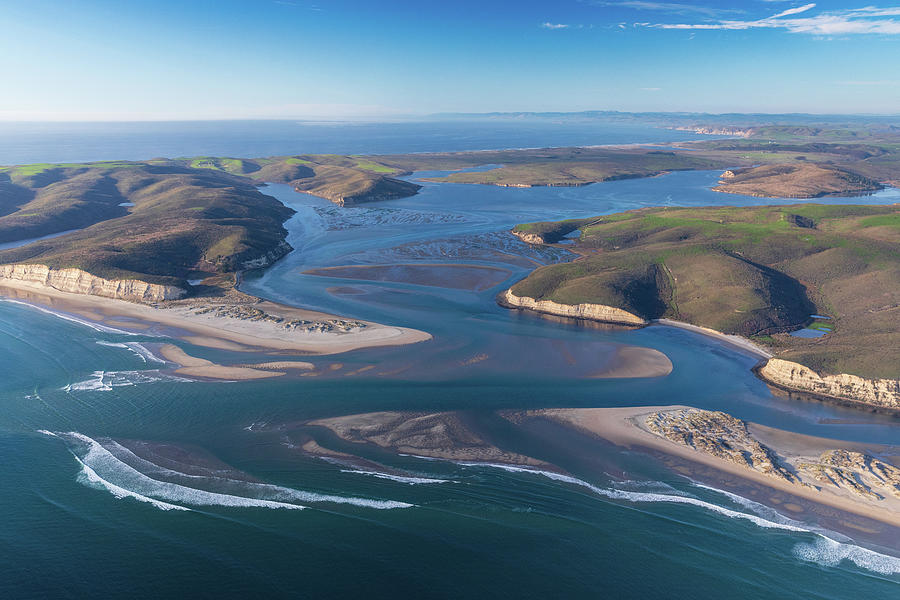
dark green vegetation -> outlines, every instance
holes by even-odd
[[[155,283],[182,284],[185,279],[199,274],[226,273],[240,269],[245,262],[267,256],[272,260],[290,249],[284,242],[286,231],[281,225],[293,212],[257,189],[253,182],[217,169],[193,169],[176,163],[150,162],[79,165],[14,167],[1,174],[0,204],[6,214],[0,218],[0,238],[4,241],[25,239],[78,228],[85,228],[73,233],[0,252],[0,263],[39,263],[55,268],[79,268],[104,278],[136,278]]]
[[[649,319],[670,318],[752,338],[772,346],[779,357],[801,363],[824,373],[850,373],[866,377],[900,378],[900,206],[832,206],[807,204],[775,207],[677,209],[669,208],[644,209],[587,220],[575,249],[584,256],[575,262],[542,267],[513,287],[514,294],[568,304],[595,303],[619,307]],[[811,314],[830,315],[833,332],[821,338],[806,339],[789,336],[787,332],[812,323]],[[532,224],[532,228],[552,232],[552,224]]]

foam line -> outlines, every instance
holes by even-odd
[[[133,336],[142,334],[127,331],[91,322],[68,314],[55,311],[30,303],[7,298],[0,298],[0,301],[26,306],[53,316],[88,327],[99,332],[116,334]]]
[[[342,469],[341,473],[348,473],[364,475],[412,485],[423,484],[428,484],[447,483],[451,480],[417,477],[392,475],[390,474],[373,471]]]
[[[60,389],[67,392],[76,391],[110,391],[115,387],[131,386],[139,384],[160,382],[164,381],[173,382],[192,382],[192,380],[173,375],[163,374],[159,370],[109,371],[93,371],[91,379],[69,384]]]
[[[821,534],[813,543],[801,543],[796,545],[793,550],[794,555],[799,559],[831,567],[837,566],[846,559],[859,567],[884,575],[891,575],[900,573],[900,558],[883,554],[852,544],[839,542]]]
[[[116,458],[105,448],[92,438],[76,432],[70,432],[56,437],[76,439],[89,447],[84,457],[77,460],[86,468],[87,481],[93,483],[92,476],[102,481],[105,488],[118,497],[141,497],[203,506],[254,507],[291,509],[303,509],[303,506],[276,501],[243,497],[206,491],[153,479]],[[124,485],[113,484],[100,475],[98,471],[108,472],[115,475]],[[140,489],[141,493],[134,490]]]
[[[151,362],[162,364],[166,364],[166,361],[158,357],[147,348],[138,342],[111,342],[99,340],[96,343],[103,346],[126,349],[128,350],[140,358],[146,363]]]
[[[111,441],[111,446],[115,448],[117,452],[128,455],[128,460],[133,464],[138,465],[148,473],[192,479],[204,479],[239,489],[243,492],[253,494],[264,493],[278,500],[296,500],[304,502],[323,502],[345,504],[380,509],[408,508],[415,505],[403,502],[378,500],[354,497],[347,497],[314,493],[276,485],[250,482],[218,476],[200,475],[191,475],[163,467],[140,457],[130,450],[115,441]]]
[[[635,502],[661,502],[685,504],[697,506],[731,518],[747,520],[762,528],[777,529],[815,535],[816,539],[811,543],[798,543],[792,551],[797,558],[825,566],[836,566],[846,559],[861,568],[886,575],[900,573],[900,558],[884,554],[850,543],[838,541],[832,538],[833,532],[825,533],[782,516],[776,521],[719,506],[696,498],[666,494],[600,488],[577,478],[549,471],[491,463],[474,463],[456,462],[464,466],[479,466],[496,468],[511,472],[525,472],[584,487],[599,495],[613,499]],[[733,494],[714,488],[708,488],[725,495],[746,506],[757,503]]]
[[[89,485],[97,486],[107,490],[115,497],[119,499],[128,498],[132,498],[141,502],[149,503],[158,509],[167,511],[170,510],[189,511],[189,508],[165,502],[148,497],[115,485],[99,476],[93,469],[76,457],[76,460],[82,465],[82,475]]]
[[[121,459],[101,443],[83,434],[75,432],[63,433],[42,430],[39,432],[73,442],[78,442],[87,446],[87,452],[78,460],[84,466],[84,482],[100,485],[118,497],[137,497],[202,506],[258,507],[269,508],[296,509],[307,508],[296,502],[322,502],[346,504],[378,509],[408,508],[414,505],[405,502],[387,501],[313,493],[282,486],[250,482],[223,477],[190,475],[162,467],[139,457],[123,446],[115,442],[110,442],[110,448],[122,454],[128,454],[127,460],[148,472],[196,480],[201,479],[228,487],[230,491],[236,491],[241,494],[213,492],[169,481],[156,479]]]

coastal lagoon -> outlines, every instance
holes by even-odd
[[[900,579],[900,552],[896,530],[795,502],[773,502],[771,493],[733,482],[711,487],[701,473],[670,468],[652,456],[572,435],[561,428],[515,428],[495,411],[539,408],[687,405],[729,412],[737,417],[799,434],[896,445],[900,424],[895,418],[776,395],[749,371],[759,358],[738,346],[662,324],[632,330],[545,318],[498,307],[495,295],[539,265],[574,258],[565,249],[528,246],[507,232],[515,223],[599,215],[646,206],[754,205],[797,202],[711,193],[718,172],[687,172],[573,188],[513,188],[429,183],[413,198],[343,208],[276,184],[262,189],[298,212],[286,224],[294,251],[265,271],[246,276],[241,289],[269,299],[346,316],[428,331],[435,339],[411,345],[304,358],[329,374],[249,382],[197,382],[174,376],[150,350],[167,339],[66,319],[24,304],[0,301],[0,385],[4,528],[0,529],[0,559],[6,568],[0,592],[21,597],[96,595],[235,597],[251,595],[313,597],[361,594],[374,598],[463,596],[669,598],[847,598],[896,595]],[[299,448],[308,434],[350,453],[350,444],[304,428],[305,421],[375,411],[456,411],[498,445],[561,467],[571,474],[425,459],[368,449],[364,458],[391,468],[389,473],[368,471],[313,457]],[[665,354],[674,366],[670,375],[646,378],[601,378],[625,348],[648,348]],[[193,355],[237,363],[240,354],[177,343]],[[853,203],[896,203],[900,194],[890,188]],[[516,145],[546,145],[517,138]],[[653,140],[649,129],[635,142]]]

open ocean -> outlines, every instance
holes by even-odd
[[[710,192],[718,172],[686,172],[572,188],[511,188],[428,183],[416,197],[344,209],[276,184],[262,189],[298,211],[286,224],[295,252],[244,282],[242,290],[282,302],[429,331],[436,339],[421,344],[309,359],[317,364],[342,363],[347,371],[373,363],[393,377],[299,378],[230,383],[196,383],[171,376],[147,349],[164,339],[99,327],[15,302],[0,301],[0,515],[0,598],[130,597],[591,598],[900,598],[900,546],[834,533],[821,522],[779,513],[753,498],[700,485],[647,456],[573,438],[510,428],[493,413],[499,409],[689,404],[799,433],[896,445],[900,422],[889,417],[774,396],[750,371],[756,358],[710,338],[660,325],[627,332],[561,323],[501,309],[493,297],[537,265],[567,259],[557,250],[531,248],[506,233],[518,222],[589,216],[647,206],[751,205],[774,201]],[[0,163],[52,162],[196,155],[262,156],[320,152],[383,153],[692,140],[692,134],[645,127],[598,124],[499,123],[303,124],[289,122],[221,123],[70,125],[0,125]],[[510,448],[564,467],[572,476],[487,465],[468,465],[370,452],[367,456],[408,474],[386,478],[305,456],[294,447],[293,422],[376,410],[461,411]],[[307,275],[302,272],[329,266],[415,263],[490,266],[506,275],[476,290]],[[672,375],[656,379],[608,380],[579,378],[572,363],[604,365],[623,344],[650,347],[666,353],[675,365]],[[897,189],[829,203],[900,203]],[[214,360],[223,353],[177,342],[191,353]],[[475,356],[488,356],[471,369],[458,368]]]

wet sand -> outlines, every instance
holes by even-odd
[[[511,274],[510,270],[480,265],[454,264],[421,264],[365,265],[355,265],[326,267],[304,271],[304,274],[311,275],[371,281],[407,283],[418,285],[480,291],[491,288],[507,279]]]
[[[195,310],[205,304],[203,297],[171,304],[164,308],[95,296],[68,293],[34,284],[3,279],[0,283],[0,295],[54,311],[78,316],[94,323],[147,333],[173,336],[201,346],[230,350],[271,352],[278,351],[308,354],[334,354],[364,348],[410,344],[432,339],[429,333],[412,329],[362,322],[365,326],[347,331],[307,331],[300,329],[286,329],[270,322],[219,316],[213,313],[197,314]],[[264,301],[251,305],[278,317],[318,322],[341,320],[341,317]]]
[[[252,366],[227,366],[218,364],[208,360],[189,355],[177,346],[170,344],[164,344],[159,349],[160,355],[168,361],[181,365],[175,369],[175,373],[186,376],[220,380],[247,380],[281,376],[285,375],[285,372],[252,368]]]
[[[773,354],[742,336],[727,334],[708,328],[684,322],[667,319],[658,319],[653,323],[684,329],[722,341],[751,353],[761,358],[772,358]]]
[[[655,349],[633,346],[626,346],[617,350],[609,366],[602,371],[589,377],[598,378],[635,378],[662,377],[671,373],[673,369],[671,361],[665,354]]]
[[[376,412],[309,421],[308,425],[327,428],[345,442],[366,443],[401,454],[455,461],[492,462],[517,465],[552,467],[546,463],[531,457],[501,449],[486,440],[468,424],[462,414],[453,412],[431,413],[399,412]]]

